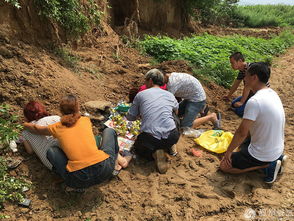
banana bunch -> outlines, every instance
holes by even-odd
[[[133,121],[127,121],[124,117],[126,113],[120,113],[115,109],[111,109],[111,114],[110,118],[113,122],[115,131],[121,136],[126,136],[127,134],[131,134],[135,136],[137,136],[140,132],[140,122],[139,120]]]

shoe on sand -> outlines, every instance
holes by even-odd
[[[159,173],[163,174],[167,172],[168,166],[167,159],[165,153],[163,149],[158,149],[160,150],[157,150],[154,154],[155,163],[157,168],[159,172]]]
[[[288,162],[287,158],[288,160],[288,156],[286,155],[281,155],[281,156],[278,160],[282,161],[281,162],[281,166],[279,171],[278,174],[282,174],[284,172],[284,168],[285,168],[287,162]]]
[[[178,154],[176,144],[174,144],[169,150],[169,154],[172,156],[176,156]]]
[[[281,160],[277,160],[275,161],[270,163],[269,167],[265,168],[265,172],[266,176],[264,179],[265,182],[271,184],[269,183],[273,183],[276,179],[279,171],[281,167]]]

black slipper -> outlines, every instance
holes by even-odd
[[[203,110],[203,112],[200,112],[201,117],[203,117],[207,115],[209,110],[209,108],[207,104]]]

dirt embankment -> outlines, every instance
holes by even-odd
[[[55,176],[51,173],[34,157],[29,156],[21,150],[19,154],[26,159],[16,170],[10,171],[13,176],[23,176],[32,182],[32,187],[26,194],[32,201],[31,208],[21,208],[16,205],[7,203],[1,214],[9,215],[11,220],[136,220],[243,220],[245,210],[252,207],[256,212],[265,209],[274,209],[271,211],[293,211],[294,202],[292,182],[294,176],[293,172],[294,114],[292,102],[294,96],[293,92],[294,48],[284,55],[274,61],[271,81],[271,85],[280,95],[284,105],[287,119],[286,124],[286,142],[285,151],[291,157],[284,175],[272,186],[267,185],[262,182],[261,173],[255,172],[237,176],[226,175],[217,170],[221,156],[204,151],[202,158],[197,158],[189,154],[191,147],[195,147],[194,140],[182,137],[178,145],[179,155],[172,159],[168,172],[164,175],[157,174],[153,162],[133,161],[129,167],[121,172],[118,177],[105,184],[88,189],[84,195],[78,196],[67,196],[54,182]],[[68,93],[76,94],[82,102],[100,99],[116,102],[126,98],[130,88],[139,86],[143,80],[143,74],[152,67],[158,67],[166,71],[178,71],[191,73],[190,69],[185,62],[181,61],[166,62],[156,66],[149,65],[150,59],[141,55],[134,49],[128,48],[120,42],[118,36],[106,24],[103,29],[95,31],[82,41],[80,41],[77,49],[70,49],[75,56],[79,58],[74,71],[62,65],[63,61],[52,53],[27,40],[23,41],[12,38],[1,27],[0,42],[0,102],[11,103],[19,112],[22,105],[31,99],[36,99],[45,103],[52,112],[56,112],[59,98]],[[228,92],[224,89],[212,83],[207,83],[204,87],[208,97],[208,102],[212,110],[217,110],[223,112],[223,128],[234,133],[241,120],[231,112],[227,111],[228,105],[221,100],[222,96]],[[207,130],[212,125],[204,125]],[[275,220],[276,216],[270,219]]]

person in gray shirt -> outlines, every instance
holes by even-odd
[[[141,131],[136,140],[134,146],[135,153],[147,159],[154,159],[158,170],[161,173],[166,173],[168,167],[165,152],[170,152],[172,146],[178,142],[179,136],[179,132],[176,123],[174,113],[178,112],[178,103],[173,94],[160,88],[164,83],[164,76],[158,69],[152,69],[146,73],[145,78],[147,89],[138,93],[135,97],[126,117],[128,120],[133,121],[140,117],[141,119]]]

